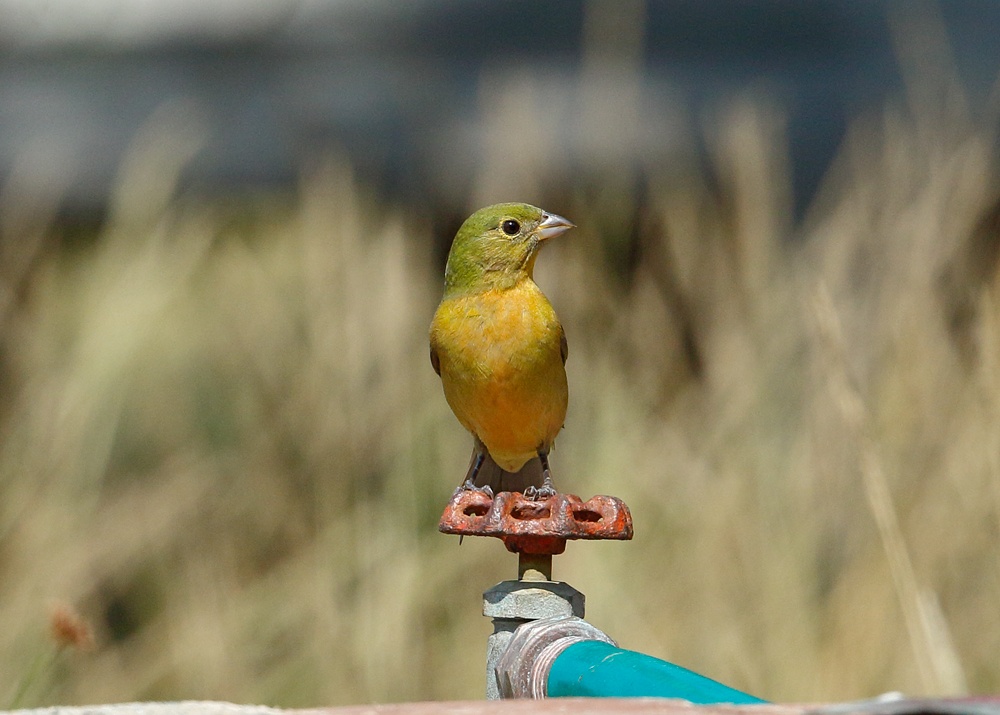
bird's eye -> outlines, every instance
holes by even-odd
[[[520,226],[519,222],[513,219],[506,219],[501,224],[501,228],[504,233],[509,236],[515,236],[520,230]]]

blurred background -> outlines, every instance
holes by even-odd
[[[570,218],[580,227],[545,248],[535,278],[556,306],[569,338],[570,413],[551,460],[559,488],[581,495],[616,494],[631,506],[637,534],[631,543],[570,543],[554,574],[586,593],[588,619],[622,643],[773,701],[847,700],[899,689],[911,695],[1000,692],[1000,202],[995,143],[1000,113],[1000,6],[990,2],[857,2],[853,0],[491,0],[256,0],[0,0],[0,707],[163,699],[212,699],[293,707],[483,697],[487,620],[480,615],[482,591],[516,574],[515,559],[496,540],[447,538],[435,530],[442,508],[467,467],[471,440],[449,411],[427,357],[427,334],[451,237],[468,213],[494,201],[527,201]]]

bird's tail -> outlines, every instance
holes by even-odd
[[[517,472],[511,472],[504,470],[496,463],[483,445],[478,443],[473,451],[470,465],[465,480],[472,477],[479,454],[484,454],[484,459],[474,482],[476,487],[490,486],[495,494],[503,491],[523,493],[528,486],[540,487],[542,483],[542,467],[538,456],[530,460]]]

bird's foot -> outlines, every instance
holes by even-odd
[[[468,491],[477,492],[483,494],[491,499],[494,497],[494,493],[492,489],[488,484],[478,488],[474,483],[472,479],[467,479],[463,484],[456,488],[453,496]]]
[[[552,484],[552,472],[549,471],[549,454],[539,449],[538,457],[542,462],[542,486],[537,487],[533,484],[524,491],[524,498],[533,501],[543,501],[557,495],[556,489]]]
[[[533,485],[529,486],[524,490],[523,495],[526,498],[533,501],[541,501],[555,496],[557,492],[550,482],[548,485],[544,484],[540,487],[536,487]]]
[[[524,497],[533,501],[541,501],[555,496],[557,492],[553,485],[546,452],[539,451],[538,455],[541,461],[542,469],[542,483],[540,487],[536,487],[532,485],[526,488],[523,493]]]

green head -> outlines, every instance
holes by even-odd
[[[478,210],[463,223],[451,246],[446,270],[445,295],[496,288],[509,288],[525,277],[532,278],[534,262],[541,245],[546,240],[575,226],[568,220],[530,205],[521,203],[502,203]]]

